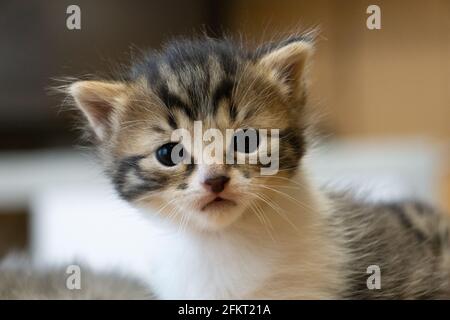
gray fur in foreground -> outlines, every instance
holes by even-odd
[[[92,299],[109,299],[113,300],[128,299],[138,300],[147,299],[151,299],[152,295],[136,280],[113,273],[96,273],[86,268],[81,266],[81,289],[69,290],[66,286],[66,280],[68,276],[65,268],[57,268],[42,270],[33,267],[29,260],[23,257],[13,256],[4,260],[0,265],[0,299],[28,299],[33,300],[38,299],[42,300],[53,299],[70,300],[79,299],[83,300]]]

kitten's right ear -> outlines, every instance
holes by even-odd
[[[77,107],[80,109],[89,122],[89,123],[96,135],[100,140],[104,139],[107,131],[111,124],[111,118],[113,113],[124,106],[126,99],[126,85],[122,83],[116,82],[90,81],[78,81],[68,86],[68,92],[73,98]]]

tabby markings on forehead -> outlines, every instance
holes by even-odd
[[[230,118],[235,121],[236,116],[235,112],[230,111],[234,108],[232,101],[231,102],[231,97],[234,86],[233,82],[228,79],[226,79],[221,82],[220,82],[215,91],[212,98],[212,115],[216,115],[219,104],[219,102],[223,100],[223,99],[227,99],[229,102],[230,114]]]

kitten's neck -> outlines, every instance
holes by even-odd
[[[301,174],[298,178],[285,186],[298,186],[282,193],[274,192],[271,204],[265,202],[260,206],[258,215],[251,209],[239,220],[224,230],[213,232],[205,232],[190,230],[181,231],[170,237],[165,237],[165,244],[159,243],[159,253],[155,257],[159,266],[156,286],[163,290],[159,293],[166,298],[281,298],[285,297],[304,298],[319,297],[330,298],[335,287],[338,269],[335,253],[339,251],[327,236],[325,220],[326,204]],[[173,288],[159,281],[163,279],[168,282],[167,268],[175,272],[171,274]],[[286,285],[286,281],[296,286]]]

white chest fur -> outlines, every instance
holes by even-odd
[[[156,244],[153,259],[154,264],[152,269],[151,282],[158,295],[162,298],[169,299],[200,299],[243,298],[249,295],[265,281],[270,275],[273,267],[266,258],[271,255],[271,249],[267,249],[256,246],[235,235],[225,234],[199,234],[178,233],[174,234],[161,236]]]
[[[177,227],[165,226],[155,239],[152,257],[152,266],[149,281],[158,297],[164,299],[222,299],[237,298],[254,299],[263,298],[271,299],[334,298],[343,284],[340,266],[342,262],[343,256],[332,240],[328,239],[315,212],[304,212],[288,217],[296,227],[295,229],[278,215],[272,215],[272,235],[250,214],[244,218],[245,222],[221,232],[207,233],[188,231],[180,231]]]

